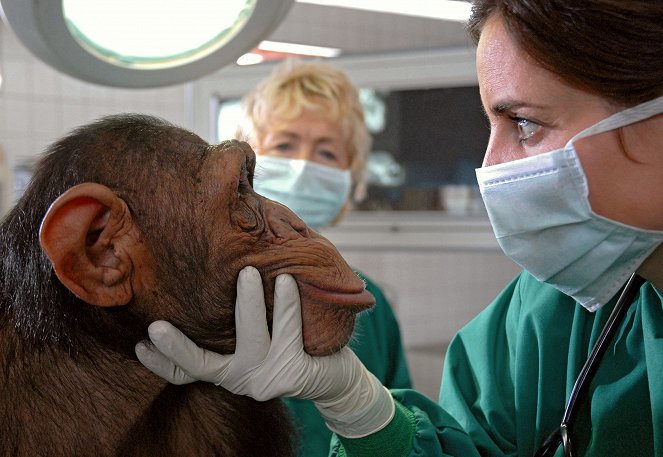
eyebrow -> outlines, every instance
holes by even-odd
[[[280,130],[275,132],[275,135],[282,135],[286,136],[290,138],[301,138],[299,137],[301,136],[296,133],[286,130]],[[331,137],[326,137],[321,137],[316,139],[316,144],[325,143],[333,143],[341,141],[339,139],[335,139]]]
[[[509,111],[513,111],[525,105],[524,103],[520,102],[510,102],[502,102],[494,104],[491,108],[491,112],[495,114],[500,116],[504,114],[505,112]]]
[[[491,106],[491,112],[498,116],[502,116],[505,112],[512,111],[516,111],[521,108],[525,107],[538,109],[542,109],[544,107],[542,105],[538,105],[521,101],[510,101],[508,100],[503,102],[499,102]]]
[[[285,130],[278,130],[273,133],[276,135],[282,135],[293,138],[300,136],[296,134],[296,133]]]

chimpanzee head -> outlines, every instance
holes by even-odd
[[[246,143],[231,141],[211,146],[196,135],[159,119],[140,115],[110,116],[78,129],[51,146],[38,165],[30,185],[1,227],[3,306],[10,311],[20,332],[38,344],[56,343],[72,348],[78,335],[93,337],[132,353],[134,343],[145,336],[147,325],[158,318],[170,321],[200,345],[223,353],[234,351],[234,313],[235,289],[238,272],[245,266],[253,265],[261,272],[270,316],[275,276],[285,272],[293,275],[300,289],[305,350],[314,356],[332,353],[347,343],[352,333],[356,314],[372,305],[374,300],[334,247],[286,207],[254,193],[252,186],[256,156]]]

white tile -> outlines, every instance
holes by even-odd
[[[52,100],[60,100],[62,96],[62,83],[63,79],[62,74],[48,65],[41,62],[33,62],[32,67],[32,93],[39,99],[48,98]]]
[[[24,137],[25,138],[4,138],[2,141],[2,146],[7,157],[8,162],[14,166],[24,162],[25,158],[29,158],[34,156],[34,150],[30,140]]]
[[[31,120],[32,106],[29,99],[22,99],[6,98],[2,103],[2,108],[5,112],[6,118],[5,125],[7,134],[12,135],[21,135],[29,137],[31,129]]]
[[[62,127],[63,131],[67,132],[90,121],[88,109],[88,104],[66,103],[62,104]]]
[[[32,83],[33,79],[31,63],[22,59],[12,58],[4,58],[0,70],[3,76],[2,93],[9,95],[32,95]]]
[[[63,123],[61,105],[59,100],[35,100],[30,106],[32,121],[32,127],[35,134],[47,135],[51,137],[59,136],[62,132]]]
[[[5,58],[24,58],[28,53],[27,49],[20,42],[15,34],[10,28],[6,26],[4,22],[0,22],[0,27],[2,31],[2,53]]]
[[[85,100],[86,101],[89,99],[87,87],[82,81],[67,75],[61,74],[62,98],[66,104],[74,102],[79,103]]]
[[[89,90],[90,100],[96,104],[104,104],[108,105],[111,104],[113,97],[113,89],[108,87],[103,86],[94,84],[89,84]]]

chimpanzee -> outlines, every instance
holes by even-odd
[[[356,313],[373,305],[373,298],[329,241],[313,231],[286,207],[257,195],[252,188],[255,158],[249,145],[234,140],[211,146],[194,134],[155,117],[135,114],[112,115],[81,127],[51,145],[40,160],[27,189],[0,227],[0,454],[10,456],[139,456],[143,455],[230,456],[285,456],[294,454],[294,434],[281,401],[257,402],[206,383],[171,386],[138,363],[133,346],[147,337],[147,326],[156,319],[168,320],[203,347],[226,354],[235,351],[234,307],[236,278],[242,267],[253,265],[262,273],[267,298],[271,297],[277,274],[292,273],[300,287],[305,350],[312,355],[328,355],[346,344],[352,334]]]

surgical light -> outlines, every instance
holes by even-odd
[[[154,87],[190,81],[219,69],[253,48],[279,25],[294,0],[50,0],[46,1],[0,0],[4,18],[27,48],[46,63],[67,74],[89,82],[121,87]]]

